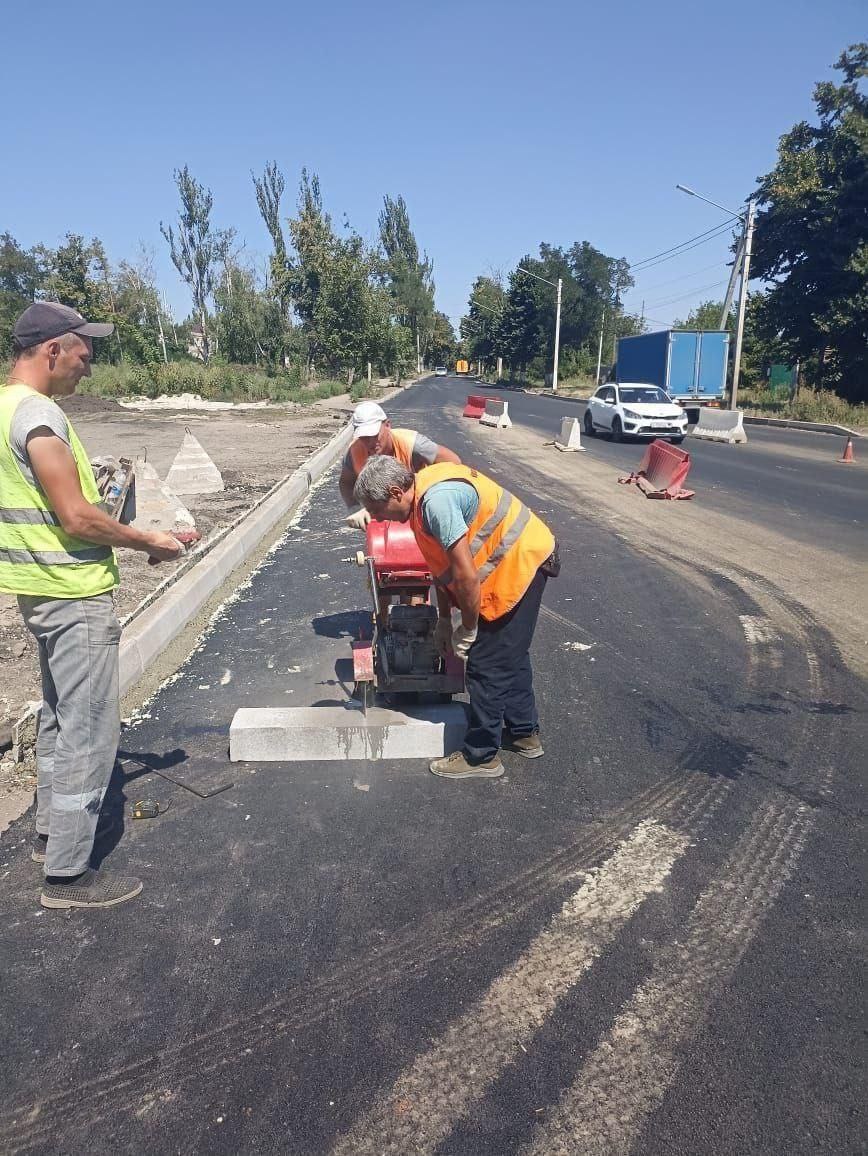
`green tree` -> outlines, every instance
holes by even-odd
[[[183,169],[175,171],[174,176],[181,202],[176,231],[171,224],[166,226],[160,221],[160,229],[169,246],[171,258],[179,274],[190,288],[195,312],[202,329],[202,355],[206,365],[210,356],[208,306],[213,292],[215,267],[225,242],[225,235],[211,226],[213,199],[211,192],[196,180],[185,165]]]
[[[457,357],[458,344],[454,329],[450,320],[445,314],[436,310],[433,316],[432,332],[428,347],[428,353],[430,364],[434,366],[439,365],[449,366]]]
[[[774,336],[813,373],[813,383],[835,388],[851,401],[868,400],[868,139],[868,96],[863,85],[868,71],[868,44],[860,43],[843,52],[835,67],[843,75],[843,83],[822,82],[813,89],[818,125],[802,121],[780,139],[776,168],[761,179],[756,195],[759,202],[751,276],[770,283],[758,321],[767,339]]]
[[[424,360],[433,328],[434,306],[434,285],[432,279],[433,266],[426,254],[420,255],[418,244],[411,227],[407,207],[402,195],[395,200],[386,195],[384,199],[384,206],[379,215],[380,242],[385,256],[385,269],[386,277],[396,304],[396,313],[399,323],[409,326],[413,334],[420,360]]]
[[[502,286],[495,278],[487,276],[476,277],[471,291],[467,314],[461,319],[460,329],[468,358],[481,361],[485,366],[502,354],[501,327],[506,301],[506,295]]]
[[[718,330],[723,303],[722,301],[706,300],[691,310],[686,319],[674,321],[672,327],[676,329],[693,330]],[[735,331],[736,315],[735,309],[731,309],[725,327],[731,334]]]
[[[257,203],[262,217],[271,238],[273,247],[269,263],[269,291],[277,303],[282,323],[284,339],[276,352],[281,358],[291,342],[291,321],[292,299],[287,242],[280,213],[281,203],[285,189],[285,180],[275,161],[266,165],[261,178],[252,174]]]
[[[8,356],[12,347],[12,329],[18,316],[36,297],[43,283],[44,269],[40,254],[32,250],[24,250],[9,232],[0,235],[0,357]]]

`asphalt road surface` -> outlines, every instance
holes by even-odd
[[[844,438],[781,428],[747,425],[747,445],[731,446],[687,437],[681,445],[692,458],[689,486],[701,493],[703,504],[769,527],[796,539],[851,556],[858,554],[868,559],[868,442],[856,441],[856,462],[851,465],[841,465]],[[470,389],[507,400],[512,421],[552,437],[559,431],[561,416],[577,416],[581,422],[586,404],[574,400],[485,387],[454,378],[436,379],[434,388],[450,404],[464,398]],[[606,436],[582,437],[586,451],[626,472],[637,467],[644,451],[644,443],[636,439],[615,444]]]
[[[842,664],[825,628],[797,604],[717,570],[682,579],[551,491],[509,482],[555,529],[563,545],[564,571],[547,589],[533,652],[547,757],[532,763],[507,753],[504,779],[450,783],[431,776],[422,760],[231,765],[225,757],[229,723],[238,706],[347,703],[349,642],[365,624],[363,573],[349,562],[360,537],[345,529],[333,472],[247,586],[224,607],[183,669],[123,731],[123,758],[106,805],[117,813],[146,793],[170,805],[158,821],[125,823],[100,851],[110,866],[144,876],[141,899],[113,910],[60,916],[38,907],[39,868],[29,862],[26,818],[2,839],[3,1106],[0,1149],[16,1152],[382,1154],[688,1154],[848,1152],[860,1150],[859,781],[866,736],[866,689]],[[472,463],[475,447],[450,417],[460,384],[421,384],[390,404],[396,420],[450,441]],[[515,397],[519,420],[547,422],[557,403]],[[640,450],[600,445],[591,452],[624,454],[628,466]],[[702,446],[696,462],[716,462],[715,447]]]

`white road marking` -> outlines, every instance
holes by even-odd
[[[813,821],[813,812],[806,806],[793,800],[766,802],[750,823],[725,864],[702,894],[692,912],[683,935],[658,954],[650,976],[623,1007],[609,1032],[586,1060],[573,1083],[522,1153],[526,1156],[620,1156],[631,1152],[649,1115],[659,1106],[685,1058],[685,1049],[706,1020],[719,993],[732,976],[770,908],[793,871]]]
[[[650,893],[660,891],[674,864],[690,843],[688,837],[652,820],[641,822],[606,862],[585,876],[583,883],[518,959],[493,981],[486,994],[467,1012],[451,1024],[437,1042],[403,1071],[390,1092],[335,1145],[332,1156],[419,1156],[433,1152],[455,1124],[483,1095],[543,1024],[563,997],[573,988]]]

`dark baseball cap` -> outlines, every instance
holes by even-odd
[[[55,302],[40,301],[32,304],[18,317],[13,329],[13,337],[18,348],[29,348],[71,332],[84,336],[101,338],[111,335],[115,329],[112,323],[96,323],[88,322],[75,309]]]

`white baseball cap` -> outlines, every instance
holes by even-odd
[[[353,435],[353,440],[363,437],[376,436],[383,422],[388,420],[386,413],[378,404],[372,401],[362,401],[356,407],[352,415]]]

